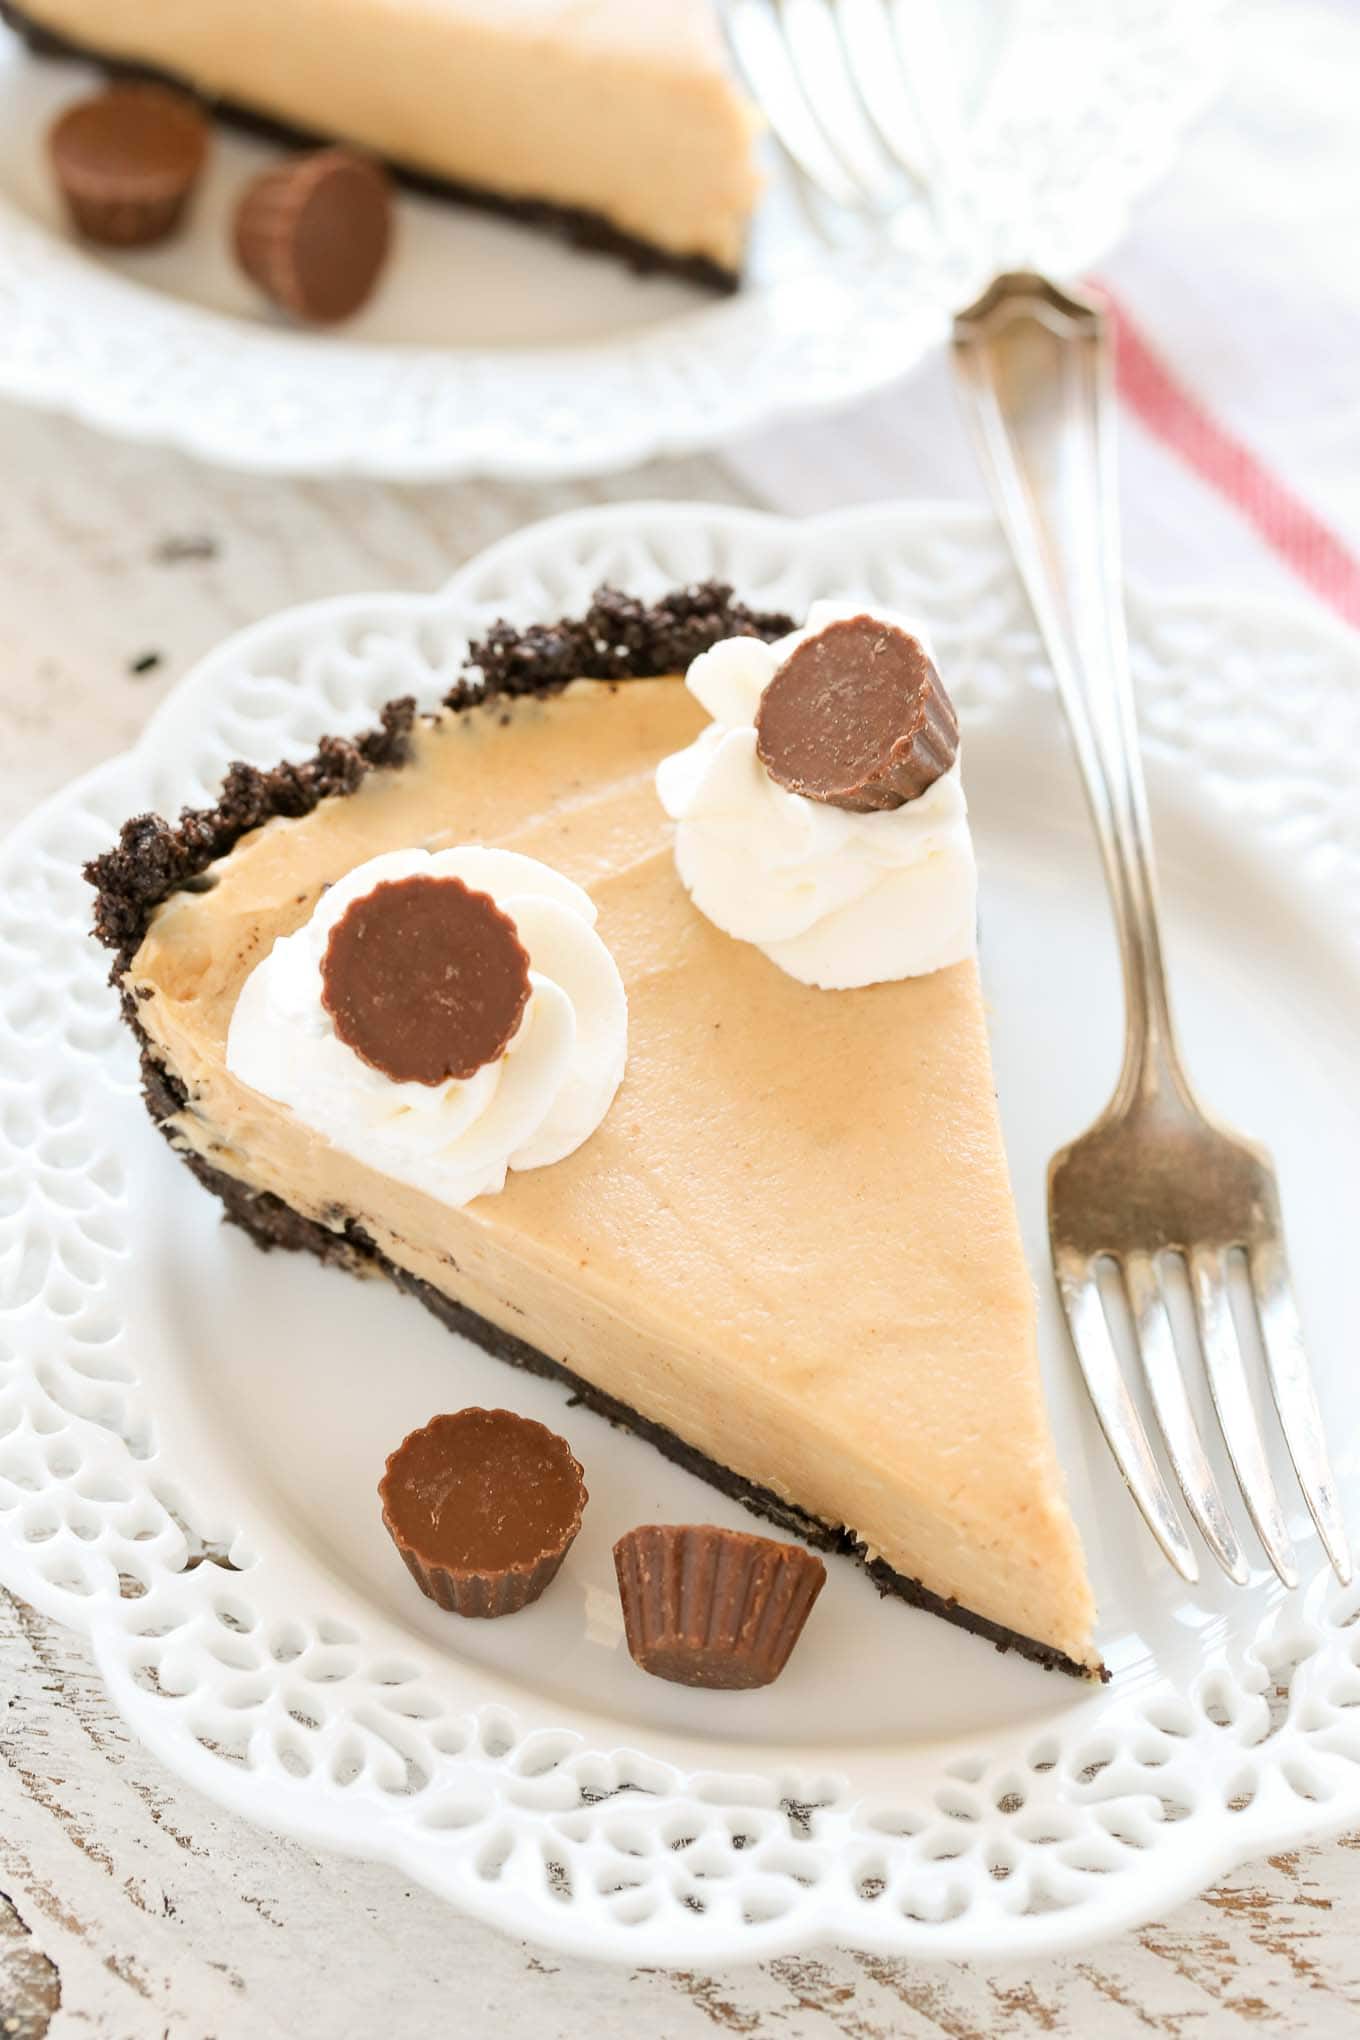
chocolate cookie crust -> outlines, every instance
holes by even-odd
[[[500,216],[562,239],[580,249],[613,257],[640,274],[664,273],[708,290],[730,295],[739,288],[740,275],[703,255],[678,255],[622,230],[601,214],[547,200],[515,198],[458,180],[444,178],[392,160],[387,165],[394,178],[408,189]],[[112,77],[164,84],[188,92],[196,89],[185,79],[158,67],[124,59],[70,39],[34,20],[15,0],[0,0],[0,18],[39,56],[94,62]],[[291,149],[325,146],[338,138],[286,123],[229,100],[211,99],[206,102],[214,116],[232,126]]]
[[[84,866],[84,876],[95,889],[94,934],[116,953],[111,980],[117,984],[139,946],[155,908],[176,891],[199,885],[208,866],[228,852],[243,836],[276,816],[302,817],[326,798],[353,793],[371,769],[400,765],[406,755],[417,708],[410,696],[388,702],[380,712],[379,726],[356,739],[323,737],[315,755],[297,765],[283,763],[266,770],[237,761],[228,768],[217,803],[207,809],[184,809],[176,825],[148,812],[124,823],[115,846]]]
[[[117,984],[139,946],[155,908],[174,892],[192,885],[243,836],[276,816],[301,817],[327,798],[353,793],[371,770],[396,768],[406,759],[417,711],[412,696],[386,703],[378,727],[353,740],[326,736],[310,759],[265,770],[236,761],[228,770],[218,802],[208,809],[185,809],[176,825],[148,813],[125,822],[115,846],[83,867],[95,891],[94,933],[115,954],[112,977]],[[457,712],[497,697],[549,696],[579,677],[624,681],[682,672],[697,655],[727,636],[750,635],[772,642],[794,628],[790,616],[747,608],[726,584],[710,581],[674,590],[649,605],[610,587],[599,588],[585,616],[520,629],[502,620],[470,648],[465,671],[442,705]]]

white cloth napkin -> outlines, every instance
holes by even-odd
[[[1131,230],[1091,280],[1107,287],[1121,315],[1121,494],[1129,574],[1153,588],[1205,587],[1304,595],[1360,628],[1360,59],[1360,7],[1355,0],[1242,0],[1228,15],[1223,41],[1226,69],[1221,95],[1188,136],[1168,177],[1138,207]],[[976,464],[953,399],[948,362],[938,354],[896,387],[833,419],[762,431],[729,449],[737,473],[774,506],[794,514],[904,496],[984,500]]]

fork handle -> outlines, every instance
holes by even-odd
[[[1157,912],[1155,875],[1122,601],[1109,355],[1103,310],[1084,293],[1064,291],[1036,274],[1003,275],[954,322],[954,355],[959,388],[972,423],[991,494],[1035,615],[1069,725],[1113,905],[1123,967],[1127,1045],[1116,1099],[1168,1084],[1189,1098],[1170,1016]]]

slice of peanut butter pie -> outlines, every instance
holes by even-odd
[[[257,1240],[388,1277],[492,1353],[568,1383],[589,1403],[774,1522],[865,1561],[881,1587],[1054,1668],[1099,1677],[1092,1596],[1044,1406],[1034,1308],[1004,1156],[975,953],[975,872],[952,707],[922,633],[893,615],[820,605],[798,630],[707,585],[646,605],[606,590],[580,621],[493,634],[444,708],[428,719],[398,701],[360,742],[330,741],[305,765],[233,770],[214,810],[134,820],[89,871],[129,1020],[141,1038],[150,1113],[195,1174]]]

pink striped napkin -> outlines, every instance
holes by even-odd
[[[1151,587],[1303,594],[1360,628],[1360,124],[1355,117],[1355,80],[1360,77],[1360,9],[1350,0],[1239,0],[1229,39],[1232,69],[1217,103],[1186,140],[1181,157],[1095,278],[1114,312],[1121,411],[1121,492],[1129,573]],[[749,437],[730,451],[737,474],[776,508],[798,513],[906,496],[984,500],[974,459],[954,404],[947,361],[937,357],[892,390],[835,419],[790,425]]]

